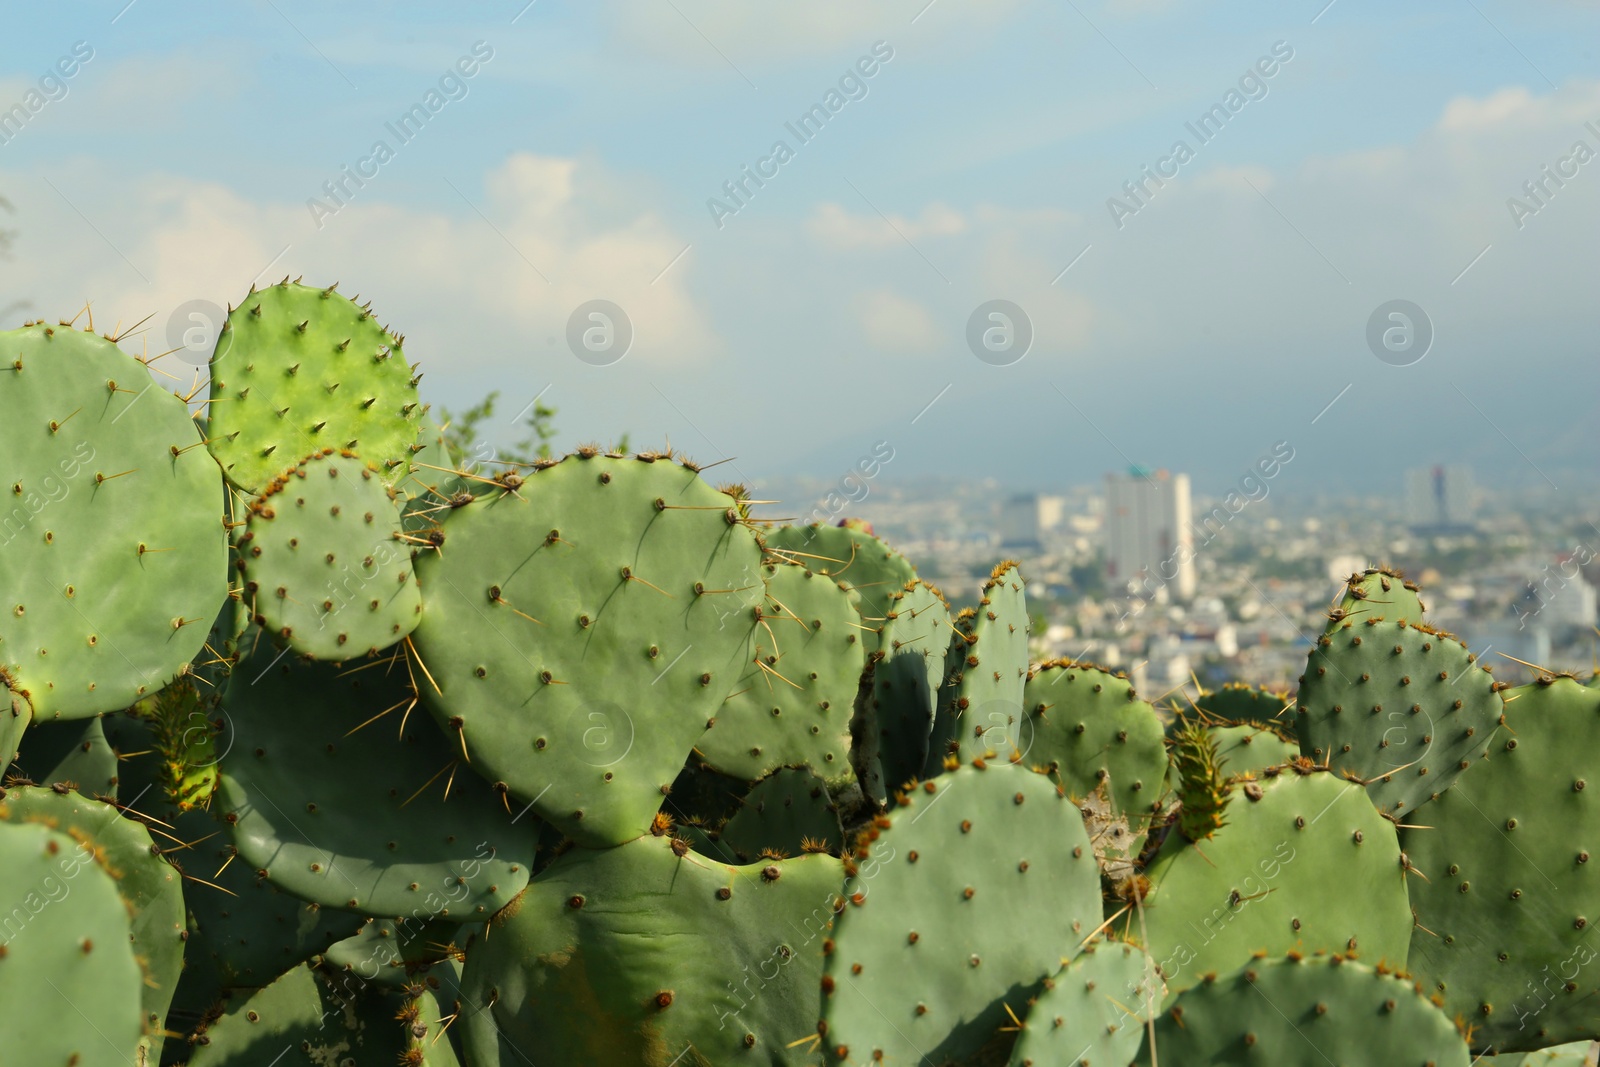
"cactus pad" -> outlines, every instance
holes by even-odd
[[[237,991],[230,999],[224,1014],[206,1027],[190,1061],[191,1067],[319,1067],[327,1065],[399,1064],[410,1038],[396,1015],[404,996],[379,987],[368,987],[346,976],[329,976],[308,965],[291,969],[263,989]]]
[[[763,624],[755,631],[755,655],[695,748],[707,765],[727,775],[754,781],[782,767],[807,765],[830,782],[851,780],[850,721],[864,660],[864,642],[855,594],[844,590],[833,580],[796,565],[764,566],[767,593]]]
[[[1127,1067],[1143,1044],[1146,1023],[1155,1015],[1164,996],[1161,980],[1150,957],[1137,947],[1120,942],[1101,942],[1091,945],[1050,980],[1028,1010],[1008,1067],[1043,1067],[1056,1064],[1084,1067]]]
[[[93,333],[41,324],[0,334],[0,453],[8,461],[0,497],[0,680],[30,698],[35,720],[85,717],[126,706],[168,683],[200,649],[209,623],[226,594],[226,539],[217,505],[217,473],[182,400],[156,386],[144,366],[113,343]]]
[[[770,853],[782,858],[813,852],[839,853],[842,843],[839,814],[827,791],[827,783],[808,769],[803,767],[781,769],[754,785],[740,807],[722,828],[719,840],[743,862],[752,862]]]
[[[1324,772],[1289,771],[1261,781],[1235,780],[1226,811],[1227,823],[1207,840],[1192,844],[1171,833],[1145,871],[1152,887],[1144,911],[1149,950],[1160,966],[1171,995],[1193,986],[1206,972],[1226,972],[1247,963],[1253,952],[1335,951],[1394,966],[1404,966],[1413,923],[1395,828],[1374,809],[1359,786]]]
[[[1257,959],[1236,971],[1207,981],[1184,992],[1157,1021],[1153,1037],[1160,1063],[1178,1067],[1223,1064],[1282,1067],[1325,1067],[1329,1064],[1384,1064],[1396,1067],[1468,1067],[1471,1056],[1452,1022],[1405,978],[1337,957]],[[1146,1046],[1136,1063],[1141,1067],[1157,1062]]]
[[[857,526],[831,526],[819,525],[779,526],[762,530],[762,539],[769,550],[780,559],[793,562],[834,578],[857,593],[863,622],[873,629],[879,628],[888,616],[892,597],[917,576],[910,561],[869,532]],[[887,650],[880,641],[876,650]]]
[[[463,1000],[491,1018],[498,1028],[475,1026],[466,1032],[468,1061],[494,1063],[499,1042],[521,1050],[541,1050],[551,1064],[741,1064],[807,1064],[816,1059],[804,1049],[785,1047],[814,1027],[820,999],[821,950],[842,880],[839,860],[819,855],[733,868],[709,861],[664,837],[647,837],[607,850],[574,849],[547,868],[469,953],[462,977]],[[522,1061],[509,1053],[497,1060],[506,1067]]]
[[[240,572],[260,624],[298,650],[321,660],[341,661],[389,647],[410,633],[420,620],[422,603],[394,495],[376,472],[350,453],[317,452],[271,481],[249,507],[248,529],[239,539]]]
[[[1140,834],[1159,807],[1168,760],[1163,741],[1163,726],[1153,707],[1138,697],[1127,678],[1088,664],[1059,659],[1030,672],[1025,688],[1025,715],[1017,733],[1025,764],[1049,768],[1071,795],[1082,798],[1107,780],[1115,809],[1127,815],[1132,829]]]
[[[7,1060],[43,1067],[121,1067],[134,1062],[141,1039],[141,991],[143,975],[130,940],[131,919],[113,874],[94,857],[92,846],[79,844],[72,836],[40,824],[0,825],[0,899],[7,909],[0,918],[0,1021]]]
[[[982,760],[926,782],[866,831],[850,903],[835,923],[833,945],[825,963],[823,1044],[835,1061],[913,1063],[922,1056],[959,1058],[976,1050],[1006,1021],[1005,1004],[1020,1012],[1030,991],[1072,957],[1101,923],[1100,882],[1096,863],[1079,811],[1046,777],[1006,763],[982,767]]]
[[[1484,759],[1428,808],[1421,821],[1434,829],[1404,830],[1403,846],[1421,876],[1408,881],[1419,925],[1412,938],[1410,964],[1429,993],[1442,993],[1446,1011],[1475,1023],[1474,1046],[1505,1053],[1600,1036],[1594,1005],[1600,986],[1589,929],[1600,917],[1600,845],[1600,774],[1596,774],[1594,753],[1600,750],[1600,693],[1565,678],[1510,690],[1505,705],[1506,727]]]
[[[1378,618],[1393,623],[1406,622],[1413,625],[1424,623],[1424,605],[1420,598],[1420,587],[1405,579],[1403,574],[1386,568],[1373,568],[1351,575],[1344,583],[1339,601],[1331,611],[1327,632],[1333,632],[1347,617],[1361,623],[1370,618]]]
[[[1404,815],[1445,791],[1488,747],[1501,718],[1503,704],[1491,675],[1476,664],[1474,655],[1455,637],[1420,626],[1394,623],[1372,616],[1350,618],[1322,637],[1310,654],[1298,695],[1297,728],[1302,754],[1338,772],[1360,776],[1379,809]]]
[[[870,692],[865,697],[856,758],[858,770],[880,800],[921,774],[928,757],[929,738],[944,677],[946,653],[951,640],[950,611],[939,589],[917,579],[889,599],[886,621],[881,624],[878,658],[873,669]]]
[[[959,612],[955,620],[956,636],[951,640],[945,689],[931,730],[924,774],[930,778],[940,772],[946,755],[963,753],[980,756],[989,751],[1003,758],[1023,749],[1024,694],[1029,662],[1028,644],[1029,624],[1022,576],[1016,562],[1006,560],[994,568],[975,610]]]
[[[370,311],[333,291],[286,282],[249,295],[228,317],[212,357],[208,437],[210,449],[230,481],[244,492],[258,493],[294,459],[328,447],[357,451],[394,481],[406,475],[422,416],[411,368],[406,364],[399,340],[377,322]]]
[[[1202,693],[1193,702],[1193,706],[1184,708],[1175,715],[1169,733],[1188,719],[1197,717],[1209,723],[1218,720],[1231,724],[1250,724],[1269,727],[1282,735],[1293,737],[1296,723],[1293,697],[1285,691],[1237,683],[1228,683],[1219,689]]]
[[[379,660],[351,670],[281,657],[265,641],[238,667],[223,702],[233,726],[233,743],[221,761],[220,807],[228,815],[240,859],[250,870],[265,871],[282,888],[321,905],[387,916],[487,917],[508,902],[527,882],[536,844],[537,824],[531,817],[516,822],[508,802],[462,764],[459,740],[445,735],[425,714],[411,712],[415,699],[401,662]]]
[[[606,846],[643,834],[691,750],[750,661],[753,633],[766,601],[759,546],[730,497],[705,484],[694,471],[657,455],[626,460],[585,452],[529,475],[519,489],[493,492],[452,511],[444,526],[446,548],[417,562],[425,600],[424,618],[414,635],[422,695],[454,741],[465,743],[473,767],[581,843]]]
[[[132,920],[129,938],[145,975],[141,990],[142,1016],[146,1032],[140,1044],[155,1057],[159,1055],[163,1025],[183,967],[186,932],[182,883],[179,873],[158,855],[152,836],[140,822],[122,816],[115,806],[71,793],[60,793],[45,787],[10,789],[0,807],[0,818],[10,823],[43,825],[93,849],[106,870],[112,873]]]

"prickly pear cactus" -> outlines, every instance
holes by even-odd
[[[863,623],[876,631],[888,617],[893,595],[918,576],[910,561],[858,524],[833,526],[815,524],[803,526],[780,526],[764,528],[761,533],[764,544],[779,559],[800,564],[818,573],[828,575],[858,593]],[[881,641],[875,648],[869,647],[868,651],[888,651]]]
[[[914,1062],[919,1056],[959,1058],[975,1052],[1007,1021],[1006,1006],[1020,1012],[1030,992],[1074,955],[1102,922],[1098,868],[1081,817],[1064,792],[1042,775],[1006,762],[991,766],[981,761],[929,780],[865,830],[854,854],[855,884],[827,949],[821,1039],[831,1063]]]
[[[1442,793],[1487,750],[1499,724],[1504,705],[1491,675],[1475,663],[1475,656],[1455,637],[1426,627],[1369,616],[1347,618],[1321,637],[1310,655],[1297,700],[1297,730],[1303,755],[1362,780],[1379,809],[1404,816]]]
[[[118,759],[106,737],[101,718],[95,717],[77,725],[82,727],[80,736],[53,769],[38,782],[42,786],[59,785],[68,790],[74,790],[87,797],[116,798],[118,782]]]
[[[322,660],[342,661],[390,647],[408,635],[420,621],[423,601],[412,569],[410,540],[426,546],[426,540],[405,535],[394,492],[374,468],[351,453],[317,451],[273,479],[249,505],[248,529],[238,540],[239,570],[259,624],[297,650]]]
[[[1422,822],[1433,829],[1404,829],[1403,845],[1420,875],[1408,880],[1418,926],[1412,937],[1411,964],[1428,993],[1442,995],[1446,1012],[1474,1024],[1473,1047],[1506,1053],[1596,1037],[1600,1030],[1592,1005],[1600,991],[1600,970],[1589,965],[1597,954],[1586,938],[1600,915],[1600,859],[1591,859],[1600,830],[1600,781],[1592,755],[1600,749],[1600,693],[1568,678],[1550,679],[1506,693],[1506,727],[1488,754],[1429,807]]]
[[[952,665],[931,732],[924,772],[928,778],[940,773],[947,755],[966,753],[969,757],[991,752],[1003,759],[1023,750],[1024,692],[1028,671],[1028,641],[1029,625],[1023,581],[1018,564],[1006,560],[995,567],[975,610],[957,614],[949,661]]]
[[[826,782],[805,767],[780,769],[754,785],[738,809],[721,830],[720,841],[743,862],[753,862],[761,857],[784,858],[805,853],[826,852],[838,855],[843,844],[838,808],[829,796]]]
[[[575,849],[554,862],[493,924],[487,937],[469,953],[462,977],[463,1000],[472,1014],[485,1016],[466,1033],[467,1061],[511,1066],[521,1060],[499,1049],[540,1050],[554,1064],[808,1064],[816,1061],[806,1048],[789,1045],[813,1029],[820,1004],[821,950],[843,881],[838,860],[821,854],[733,867],[709,861],[670,836],[647,837],[606,850]]]
[[[10,689],[4,679],[0,679],[0,772],[14,760],[19,750],[21,739],[32,719],[32,711],[26,699],[20,694]]]
[[[767,610],[760,547],[730,497],[709,487],[692,469],[657,455],[626,460],[583,452],[539,471],[452,511],[444,526],[445,550],[418,561],[425,615],[415,634],[418,682],[424,699],[452,740],[464,745],[473,768],[582,844],[618,844],[644,833],[694,744],[717,714],[753,655],[752,635]]]
[[[1045,983],[1045,988],[1028,1008],[1008,1067],[1043,1067],[1047,1064],[1072,1064],[1081,1067],[1127,1067],[1143,1044],[1146,1025],[1155,1017],[1163,998],[1163,985],[1151,957],[1133,945],[1116,942],[1097,942],[1086,947],[1083,953]]]
[[[864,641],[855,596],[830,579],[799,566],[784,564],[762,568],[767,588],[762,624],[755,633],[755,654],[695,748],[708,766],[733,777],[755,780],[783,767],[808,766],[826,779],[841,785],[854,779],[850,758],[850,721],[864,660]]]
[[[1204,692],[1194,699],[1192,706],[1184,707],[1174,718],[1169,734],[1192,717],[1210,723],[1220,721],[1225,724],[1250,724],[1267,727],[1284,736],[1293,737],[1296,723],[1294,698],[1285,691],[1236,683],[1229,683],[1216,690]]]
[[[394,482],[406,476],[422,415],[412,369],[406,364],[401,340],[377,323],[368,306],[361,307],[335,291],[285,282],[251,294],[229,315],[212,357],[207,444],[233,486],[253,495],[299,458],[327,448],[356,450]]]
[[[65,833],[75,841],[93,849],[98,860],[112,873],[132,920],[129,938],[145,974],[141,995],[145,1031],[140,1046],[152,1060],[160,1056],[164,1021],[183,967],[186,934],[181,875],[159,856],[159,849],[145,825],[122,816],[114,805],[43,787],[9,789],[0,810],[0,818],[10,823],[42,825]]]
[[[1327,631],[1331,632],[1348,618],[1363,622],[1369,618],[1378,618],[1393,623],[1406,622],[1413,625],[1424,623],[1424,606],[1420,596],[1420,587],[1408,580],[1398,571],[1380,567],[1353,574],[1345,582],[1337,604],[1329,613]]]
[[[1025,690],[1025,714],[1018,733],[1024,763],[1049,769],[1074,797],[1084,797],[1106,782],[1116,810],[1126,815],[1133,830],[1141,834],[1161,806],[1163,780],[1168,763],[1161,722],[1152,706],[1138,697],[1126,677],[1089,664],[1059,659],[1029,672]]]
[[[220,803],[242,861],[292,893],[320,904],[387,916],[451,916],[463,921],[484,918],[503,907],[527,883],[536,845],[537,825],[531,817],[518,820],[505,797],[469,771],[458,744],[419,710],[403,663],[396,656],[351,669],[281,658],[265,642],[240,665],[223,703],[234,728],[233,744],[221,761]]]
[[[222,1015],[203,1029],[190,1064],[194,1067],[280,1067],[398,1063],[413,1039],[399,1015],[405,1004],[403,996],[379,987],[328,975],[310,966],[295,967],[262,989],[238,991],[231,996]]]
[[[67,833],[37,823],[0,824],[0,899],[8,908],[0,925],[0,1019],[7,1058],[22,1063],[68,1067],[122,1067],[135,1061],[144,1033],[141,994],[145,976],[135,956],[130,917],[114,873],[93,852]]]
[[[1136,1062],[1140,1066],[1199,1067],[1212,1064],[1280,1065],[1284,1067],[1324,1067],[1328,1064],[1428,1064],[1437,1067],[1467,1067],[1472,1056],[1451,1021],[1404,977],[1336,956],[1304,957],[1298,953],[1286,958],[1258,958],[1232,973],[1211,977],[1183,993],[1158,1019],[1152,1036]]]
[[[1253,952],[1336,951],[1394,967],[1405,966],[1413,923],[1396,829],[1371,806],[1360,786],[1325,773],[1293,770],[1262,780],[1233,780],[1224,825],[1205,840],[1192,843],[1174,832],[1148,864],[1149,896],[1144,902],[1143,934],[1173,996],[1196,983],[1207,973],[1228,971],[1247,962]]]
[[[124,707],[168,683],[201,649],[206,629],[226,595],[226,536],[216,507],[218,473],[182,400],[155,385],[146,367],[104,337],[71,327],[39,324],[0,334],[0,454],[7,458],[7,472],[0,493],[0,680],[28,698],[36,721],[86,717]]]
[[[1217,743],[1217,755],[1230,775],[1250,774],[1259,776],[1269,768],[1281,767],[1294,761],[1300,754],[1297,744],[1280,736],[1268,727],[1247,725],[1222,726],[1205,726],[1206,731]]]
[[[1207,841],[1226,824],[1228,804],[1234,791],[1226,757],[1221,753],[1222,739],[1200,723],[1191,721],[1175,736],[1172,751],[1171,776],[1179,805],[1177,829],[1184,839],[1193,842]]]
[[[883,621],[868,691],[862,695],[855,758],[857,771],[869,790],[881,802],[920,774],[928,757],[929,738],[945,672],[945,654],[951,635],[950,612],[941,592],[918,578],[888,598],[887,618]]]

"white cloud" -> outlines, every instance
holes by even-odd
[[[553,342],[565,356],[565,320],[580,303],[600,297],[621,304],[633,322],[636,337],[629,359],[662,368],[695,363],[719,351],[721,341],[686,289],[693,253],[655,281],[688,243],[652,212],[609,218],[584,196],[594,165],[518,153],[485,176],[487,195],[463,186],[490,223],[456,199],[454,212],[403,207],[382,200],[382,172],[318,230],[305,204],[253,201],[222,185],[165,175],[132,179],[105,166],[63,165],[49,172],[70,205],[32,172],[0,172],[0,184],[18,206],[21,237],[13,261],[0,263],[0,291],[29,296],[35,313],[54,318],[93,298],[97,325],[133,322],[152,313],[150,350],[166,348],[166,316],[179,305],[199,297],[221,305],[240,302],[254,277],[264,285],[304,271],[308,284],[344,280],[343,292],[361,291],[384,321],[408,336],[408,355],[435,373],[491,374],[504,368],[496,352],[541,353]]]
[[[870,344],[875,348],[892,352],[929,352],[939,347],[949,339],[943,336],[927,310],[921,304],[888,290],[877,290],[863,295],[857,302],[857,313],[862,330]]]
[[[836,202],[824,202],[817,206],[806,224],[809,235],[820,244],[839,250],[886,247],[927,238],[947,237],[964,233],[969,225],[963,216],[945,204],[934,202],[925,206],[918,217],[911,218],[890,214],[887,221],[875,213],[853,214]]]

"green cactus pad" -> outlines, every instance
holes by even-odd
[[[1260,781],[1234,781],[1223,827],[1203,842],[1190,843],[1177,833],[1170,834],[1145,871],[1151,885],[1144,918],[1148,949],[1159,964],[1172,996],[1193,985],[1209,972],[1223,973],[1245,964],[1253,953],[1336,951],[1397,967],[1405,964],[1413,923],[1395,827],[1374,809],[1359,786],[1324,772],[1288,772]]]
[[[208,1001],[220,989],[261,986],[357,932],[367,919],[358,913],[317,906],[290,894],[258,875],[227,840],[225,822],[206,811],[193,811],[176,818],[173,833],[191,846],[183,849],[168,842],[168,860],[188,874],[209,884],[191,883],[186,894],[190,931],[183,987],[201,1001]]]
[[[868,784],[870,790],[880,802],[921,774],[928,757],[929,738],[945,672],[945,659],[952,632],[950,612],[941,591],[918,578],[890,597],[869,693],[864,697],[856,756],[858,773]]]
[[[0,453],[8,461],[0,495],[0,680],[30,698],[36,721],[85,717],[124,707],[167,684],[195,655],[226,592],[226,538],[217,504],[217,473],[182,400],[156,386],[141,363],[98,334],[40,324],[0,334]]]
[[[1014,561],[1005,561],[994,568],[976,609],[958,613],[955,620],[956,635],[950,646],[949,671],[929,739],[923,774],[929,778],[941,772],[947,755],[966,753],[969,757],[991,752],[1003,759],[1023,748],[1024,695],[1029,663],[1028,643],[1029,625],[1022,574]]]
[[[122,1067],[135,1062],[142,1036],[141,994],[144,977],[130,940],[131,918],[114,875],[94,859],[93,848],[42,824],[0,825],[0,899],[6,908],[0,919],[0,1023],[7,1060],[42,1067]]]
[[[1169,735],[1182,723],[1193,716],[1208,722],[1219,720],[1229,724],[1251,724],[1268,727],[1287,737],[1295,737],[1296,718],[1293,697],[1284,691],[1238,683],[1228,683],[1220,689],[1204,693],[1195,699],[1192,707],[1185,707],[1176,714],[1168,728]]]
[[[94,848],[105,869],[112,873],[132,920],[129,938],[145,974],[140,996],[146,1033],[140,1044],[155,1059],[162,1045],[162,1027],[183,967],[186,932],[182,882],[179,872],[158,856],[153,837],[141,823],[121,815],[116,807],[69,792],[63,794],[42,786],[10,789],[0,805],[0,818],[10,823],[43,825]]]
[[[1041,1067],[1056,1064],[1084,1067],[1128,1067],[1143,1043],[1146,1024],[1156,1014],[1163,997],[1162,983],[1149,956],[1139,948],[1120,942],[1101,942],[1091,945],[1050,980],[1028,1010],[1008,1067]]]
[[[60,784],[87,797],[99,797],[116,798],[119,772],[117,756],[106,737],[101,718],[97,717],[73,725],[79,727],[79,738],[49,773],[39,780],[39,784],[46,786]]]
[[[766,596],[759,545],[729,496],[706,485],[693,470],[654,455],[625,460],[584,451],[521,479],[508,474],[505,488],[452,511],[444,526],[444,550],[417,562],[426,608],[415,635],[422,697],[458,744],[463,738],[475,771],[498,783],[579,843],[604,846],[643,834],[694,745],[751,659],[752,637]]]
[[[695,748],[707,765],[727,775],[754,781],[782,767],[806,765],[835,784],[853,779],[850,757],[850,721],[864,660],[864,642],[855,594],[843,590],[835,581],[796,565],[764,566],[767,589],[764,620],[755,635],[755,655]]]
[[[462,978],[462,998],[480,1018],[465,1035],[468,1062],[510,1065],[524,1062],[502,1045],[556,1064],[638,1064],[657,1067],[679,1064],[810,1064],[816,1059],[805,1047],[785,1047],[812,1032],[818,1013],[823,943],[843,879],[839,861],[821,854],[736,868],[715,863],[686,850],[679,857],[669,837],[647,837],[607,850],[575,849],[550,865],[468,954]]]
[[[1214,725],[1206,727],[1206,732],[1216,740],[1218,757],[1223,760],[1226,773],[1231,776],[1249,774],[1257,776],[1269,768],[1284,766],[1300,756],[1298,745],[1281,737],[1269,728],[1249,725],[1223,726]]]
[[[514,819],[514,808],[462,763],[459,739],[448,737],[417,709],[403,662],[378,660],[353,669],[285,657],[274,665],[275,652],[264,642],[238,669],[223,702],[233,726],[232,745],[221,761],[220,806],[238,818],[231,830],[241,861],[292,893],[319,904],[388,917],[448,915],[464,921],[496,912],[527,883],[538,836],[535,819]]]
[[[1414,626],[1424,622],[1424,605],[1420,598],[1420,587],[1406,579],[1400,572],[1384,568],[1373,568],[1352,575],[1345,581],[1339,602],[1330,612],[1330,621],[1325,631],[1331,633],[1346,620],[1363,623],[1368,619],[1382,619],[1391,623],[1405,622]]]
[[[410,1039],[396,1013],[406,998],[380,987],[368,986],[349,976],[328,976],[309,966],[295,967],[262,989],[238,991],[230,997],[223,1015],[205,1028],[189,1062],[190,1067],[317,1067],[397,1064]]]
[[[1108,779],[1114,808],[1128,816],[1132,830],[1140,834],[1160,807],[1168,759],[1163,740],[1163,726],[1153,706],[1139,698],[1126,677],[1089,664],[1060,660],[1047,663],[1030,673],[1026,683],[1023,719],[1016,732],[1024,764],[1050,769],[1072,796],[1082,798]]]
[[[0,776],[4,773],[19,752],[22,737],[32,720],[32,708],[22,695],[12,690],[0,679]]]
[[[1445,791],[1487,749],[1501,717],[1503,704],[1491,675],[1476,664],[1474,655],[1455,637],[1429,629],[1370,617],[1349,619],[1321,638],[1309,657],[1298,695],[1297,728],[1302,753],[1337,772],[1357,776],[1366,783],[1374,804],[1385,811],[1406,815]]]
[[[1080,813],[1053,782],[1020,766],[967,766],[922,783],[903,804],[876,820],[856,854],[860,869],[848,889],[850,904],[836,921],[832,949],[825,962],[823,1043],[833,1061],[902,1063],[958,1058],[974,1052],[1007,1021],[1006,1004],[1020,1013],[1033,989],[1073,956],[1101,923],[1100,879]]]
[[[360,979],[391,987],[402,987],[408,981],[400,941],[395,922],[387,919],[372,919],[355,934],[328,947],[322,958],[323,966],[332,972],[350,974]]]
[[[251,294],[229,316],[212,355],[208,439],[210,449],[230,481],[243,492],[258,493],[294,459],[328,447],[357,451],[395,482],[406,475],[422,416],[412,371],[405,361],[400,342],[365,309],[335,291],[285,282]]]
[[[1589,965],[1597,953],[1587,940],[1600,917],[1600,783],[1593,756],[1600,748],[1600,692],[1564,678],[1506,692],[1506,726],[1488,755],[1427,809],[1420,821],[1433,829],[1404,830],[1403,845],[1420,875],[1408,882],[1419,925],[1412,938],[1411,965],[1429,993],[1440,992],[1448,1015],[1461,1014],[1475,1025],[1474,1046],[1506,1053],[1600,1036],[1594,998],[1600,995],[1600,969]]]
[[[1471,1057],[1454,1024],[1405,978],[1336,957],[1257,959],[1240,969],[1188,989],[1158,1019],[1153,1036],[1157,1058],[1145,1046],[1136,1062],[1141,1067],[1157,1062],[1168,1067],[1204,1067],[1215,1064],[1285,1067],[1382,1064],[1402,1067],[1468,1067]]]
[[[910,561],[869,532],[854,526],[831,526],[815,524],[803,526],[780,526],[763,529],[761,534],[766,547],[778,557],[834,578],[860,595],[859,608],[864,623],[874,629],[880,628],[890,612],[893,596],[918,576]],[[869,646],[867,651],[886,650],[881,642],[875,647]]]
[[[811,852],[840,853],[842,836],[837,808],[830,798],[825,781],[805,767],[780,769],[754,785],[738,810],[721,830],[720,839],[745,864],[763,857],[765,851],[780,853],[780,858]]]
[[[1488,1065],[1511,1065],[1515,1067],[1591,1067],[1595,1059],[1595,1044],[1590,1041],[1580,1041],[1544,1049],[1521,1056],[1514,1054],[1503,1057],[1485,1057],[1482,1062]]]
[[[273,480],[249,506],[248,530],[239,538],[240,571],[259,623],[298,650],[321,660],[341,661],[389,647],[408,635],[421,619],[422,601],[393,492],[373,469],[352,454],[316,453]]]

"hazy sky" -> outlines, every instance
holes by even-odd
[[[1186,0],[812,0],[800,5],[731,0],[423,4],[120,1],[32,6],[8,18],[0,86],[0,222],[22,233],[0,276],[5,326],[94,304],[97,325],[151,319],[150,351],[165,349],[174,313],[194,299],[223,305],[286,273],[369,297],[423,367],[426,399],[456,407],[499,388],[508,417],[545,389],[566,445],[632,431],[635,447],[664,441],[752,478],[843,473],[888,441],[887,481],[940,472],[1035,486],[1090,481],[1131,461],[1193,472],[1198,492],[1219,492],[1283,440],[1296,450],[1280,489],[1365,486],[1398,493],[1406,466],[1470,462],[1483,483],[1592,488],[1597,400],[1595,262],[1600,196],[1600,4],[1533,0],[1203,4]],[[578,359],[568,347],[569,319],[596,298],[622,307],[633,333],[630,349]],[[1395,350],[1369,348],[1368,319],[1390,300],[1412,301],[1432,322],[1432,347],[1415,363],[1425,323],[1382,319]],[[969,347],[969,319],[987,300],[1011,301],[1032,325],[994,319],[986,363]]]

